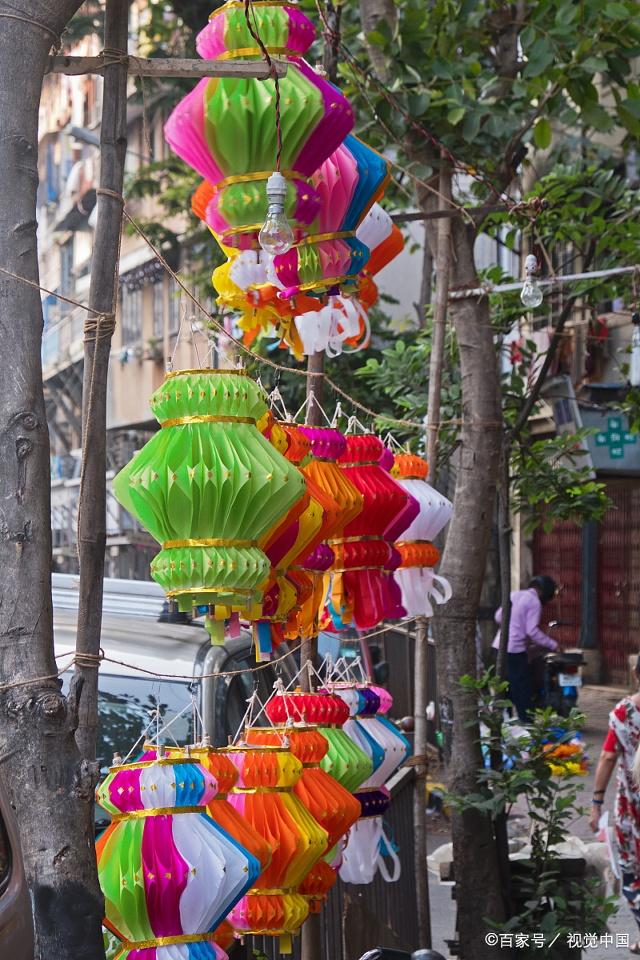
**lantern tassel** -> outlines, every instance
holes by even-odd
[[[256,650],[256,660],[259,662],[269,661],[272,655],[273,649],[271,630],[271,624],[266,621],[257,621],[254,625],[254,638]]]

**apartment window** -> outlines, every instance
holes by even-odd
[[[168,331],[170,336],[178,333],[180,322],[180,288],[172,277],[169,281],[168,327]]]
[[[162,339],[164,335],[165,307],[165,301],[164,297],[165,289],[164,282],[161,280],[152,284],[152,306],[153,324],[152,326],[154,338]]]
[[[59,290],[63,295],[70,293],[72,289],[73,273],[73,258],[74,254],[73,239],[73,235],[71,238],[64,243],[60,245],[60,281]]]
[[[130,289],[124,285],[121,289],[121,316],[122,346],[129,346],[140,342],[142,333],[143,288]]]

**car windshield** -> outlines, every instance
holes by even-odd
[[[106,774],[115,754],[126,757],[151,720],[151,716],[159,707],[161,717],[160,726],[172,722],[163,739],[168,743],[186,744],[192,741],[192,712],[189,708],[192,702],[191,685],[186,683],[127,676],[114,676],[101,674],[99,685],[99,735],[97,753],[102,773]],[[148,732],[152,738],[155,733],[155,721]]]

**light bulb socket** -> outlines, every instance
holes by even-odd
[[[526,255],[525,264],[525,271],[528,277],[538,272],[539,268],[537,257],[532,254]]]
[[[287,183],[285,178],[278,172],[273,172],[267,180],[266,190],[268,203],[270,212],[283,212],[284,210],[287,192]],[[272,211],[272,207],[277,209]]]

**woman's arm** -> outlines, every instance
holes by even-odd
[[[592,831],[597,832],[599,820],[601,815],[605,793],[618,758],[616,753],[604,748],[600,756],[595,776],[593,795],[590,818],[589,820]]]

